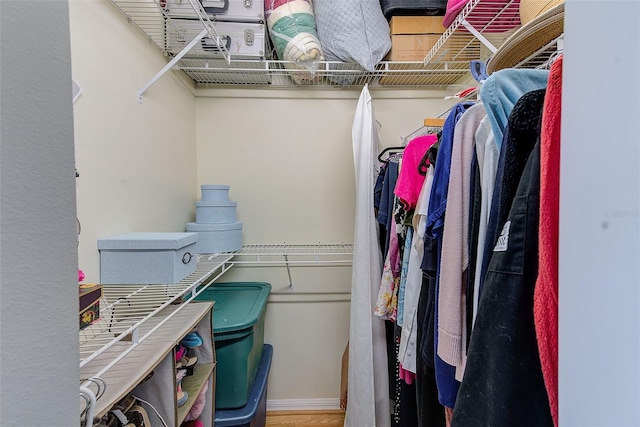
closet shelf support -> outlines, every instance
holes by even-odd
[[[471,33],[484,45],[494,54],[497,50],[497,49],[487,38],[465,19],[462,19],[461,24]]]
[[[199,43],[202,38],[210,32],[205,28],[188,44],[175,56],[157,73],[152,77],[150,81],[145,84],[138,92],[138,102],[142,104],[142,95],[154,84],[168,71],[198,43]],[[219,45],[219,39],[218,42]]]

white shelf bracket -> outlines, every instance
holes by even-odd
[[[289,262],[288,255],[285,254],[284,257],[286,267],[289,281],[289,286],[288,290],[291,294],[294,291],[293,286],[291,275]]]
[[[462,25],[470,32],[494,54],[497,50],[497,48],[487,39],[474,27],[465,19],[464,18],[461,22]]]
[[[204,37],[208,34],[209,30],[205,28],[188,44],[169,62],[147,83],[138,91],[138,102],[142,104],[142,95],[154,84],[168,71],[187,53]]]

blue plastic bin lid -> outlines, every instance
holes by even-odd
[[[257,322],[266,306],[267,299],[271,289],[271,284],[263,282],[229,282],[227,283],[214,283],[195,298],[199,300],[215,301],[213,319],[214,337],[222,340],[224,333],[235,332],[250,328]]]
[[[172,250],[179,249],[197,242],[198,238],[198,233],[192,232],[132,232],[104,238],[97,240],[98,250],[117,250]]]
[[[242,408],[231,410],[216,410],[214,423],[216,427],[248,426],[256,415],[261,403],[266,404],[262,401],[266,399],[267,385],[269,372],[273,354],[273,347],[269,344],[264,344],[262,356],[260,361],[255,379],[246,405]]]

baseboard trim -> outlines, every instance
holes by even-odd
[[[273,411],[300,410],[333,410],[340,409],[340,400],[337,398],[324,398],[320,399],[275,399],[267,400],[267,411]]]

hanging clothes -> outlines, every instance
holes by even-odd
[[[374,314],[383,320],[389,320],[395,322],[397,313],[398,303],[398,290],[400,282],[400,253],[398,233],[396,229],[396,225],[393,219],[394,215],[391,215],[392,219],[391,229],[389,232],[389,237],[388,250],[386,254],[381,278],[374,308]]]
[[[403,204],[408,214],[406,222],[411,224],[407,230],[407,235],[403,252],[403,268],[401,272],[400,285],[398,295],[398,309],[397,322],[398,326],[404,326],[404,308],[406,284],[409,273],[409,263],[411,252],[411,242],[414,230],[412,226],[416,208],[425,179],[427,173],[422,173],[421,163],[428,151],[438,140],[438,136],[434,134],[427,134],[412,139],[407,145],[403,154],[402,166],[394,192],[395,194]],[[421,277],[421,271],[418,263],[414,262],[413,267]],[[422,166],[429,166],[428,160]],[[415,373],[414,368],[409,371]]]
[[[473,274],[473,296],[472,307],[473,317],[472,325],[475,321],[475,315],[478,310],[478,305],[482,272],[482,262],[484,258],[486,237],[495,180],[496,171],[499,157],[499,153],[488,118],[486,115],[482,120],[475,134],[476,146],[476,156],[479,174],[478,177],[480,192],[479,208],[477,201],[474,208],[479,210],[477,221],[477,227],[475,251],[476,257],[473,263],[475,267]]]
[[[440,403],[440,394],[437,386],[435,366],[435,297],[437,261],[437,242],[425,234],[428,211],[428,203],[420,209],[419,223],[415,226],[422,230],[422,237],[424,241],[421,267],[423,271],[416,315],[417,330],[416,337],[417,356],[416,361],[416,392],[418,404],[418,427],[442,427],[446,426],[444,406]],[[436,143],[429,151],[430,165],[427,179],[430,183],[426,198],[427,202],[430,197],[439,143]]]
[[[465,283],[468,265],[468,226],[471,164],[475,145],[475,131],[486,114],[483,104],[478,104],[469,108],[458,121],[455,128],[451,160],[451,166],[447,194],[447,206],[444,221],[438,302],[438,346],[437,351],[442,360],[456,368],[456,380],[461,381],[466,357],[466,288]]]
[[[463,102],[455,105],[446,120],[444,125],[434,172],[434,180],[430,196],[429,209],[426,225],[426,234],[437,242],[436,264],[437,268],[435,282],[436,287],[435,312],[438,312],[438,296],[439,269],[443,228],[447,199],[447,193],[451,163],[451,156],[455,125],[466,110],[475,104],[471,102]],[[455,403],[459,384],[455,377],[455,368],[445,362],[436,354],[435,361],[436,378],[437,382],[440,402],[446,407],[453,408]],[[436,315],[435,343],[437,349],[438,335],[437,316]],[[431,247],[425,247],[425,254]]]
[[[498,242],[493,251],[470,344],[464,378],[461,384],[452,419],[452,427],[482,426],[503,427],[522,426],[541,427],[553,425],[539,359],[533,316],[533,294],[538,271],[538,229],[540,186],[540,144],[536,144],[528,160],[520,181],[509,215]]]
[[[380,196],[379,208],[377,213],[377,217],[383,235],[379,237],[381,241],[385,243],[381,245],[381,250],[383,254],[387,253],[389,249],[390,230],[392,229],[393,218],[393,214],[395,199],[394,189],[398,179],[399,173],[399,163],[402,157],[401,152],[388,158],[384,165],[384,175],[382,179],[382,186]]]
[[[424,251],[424,235],[426,216],[428,211],[429,197],[433,181],[433,167],[429,167],[426,178],[417,202],[413,220],[414,235],[410,249],[410,254],[405,293],[406,304],[398,358],[404,369],[417,374],[417,351],[418,319],[417,315],[420,291],[422,286],[422,271],[420,267]]]
[[[485,243],[485,253],[490,253],[495,245],[500,231],[506,220],[521,176],[530,153],[539,138],[539,126],[546,89],[538,89],[523,94],[513,107],[506,126],[496,173],[495,183],[487,228],[487,237]],[[484,278],[491,256],[484,258],[481,273]],[[479,291],[482,292],[482,285],[485,279],[481,279]]]
[[[559,214],[560,162],[560,138],[562,83],[562,56],[552,64],[547,91],[543,107],[540,150],[541,154],[541,186],[539,234],[539,272],[534,294],[534,316],[537,339],[543,373],[554,423],[558,426],[558,260]]]
[[[548,70],[527,69],[505,69],[494,73],[484,82],[480,91],[487,113],[487,118],[490,124],[498,153],[502,150],[505,129],[514,106],[523,95],[531,91],[546,88],[549,72]],[[478,261],[480,266],[476,270],[476,291],[479,299],[482,290],[486,273],[494,243],[493,234],[488,225],[496,223],[491,218],[495,213],[493,209],[493,194],[490,199],[487,220],[487,233],[483,243],[484,248],[478,251],[482,256],[482,261]],[[497,157],[496,168],[492,172],[495,178],[499,156]],[[494,187],[490,191],[494,193]],[[516,178],[514,185],[518,182]],[[506,205],[510,207],[510,203]]]
[[[480,96],[487,112],[487,117],[491,126],[498,150],[500,150],[502,143],[504,130],[507,124],[508,118],[515,104],[520,98],[524,94],[530,91],[546,87],[549,73],[549,70],[527,69],[504,69],[493,73],[485,80],[480,89]]]
[[[377,222],[374,216],[373,190],[375,182],[375,166],[377,162],[376,156],[380,149],[380,143],[372,100],[367,85],[365,85],[358,101],[352,129],[353,152],[354,156],[356,185],[356,204],[351,299],[348,382],[348,402],[344,426],[351,427],[369,426],[390,427],[390,417],[387,358],[384,323],[373,315],[373,306],[379,286],[382,269],[378,238]]]

